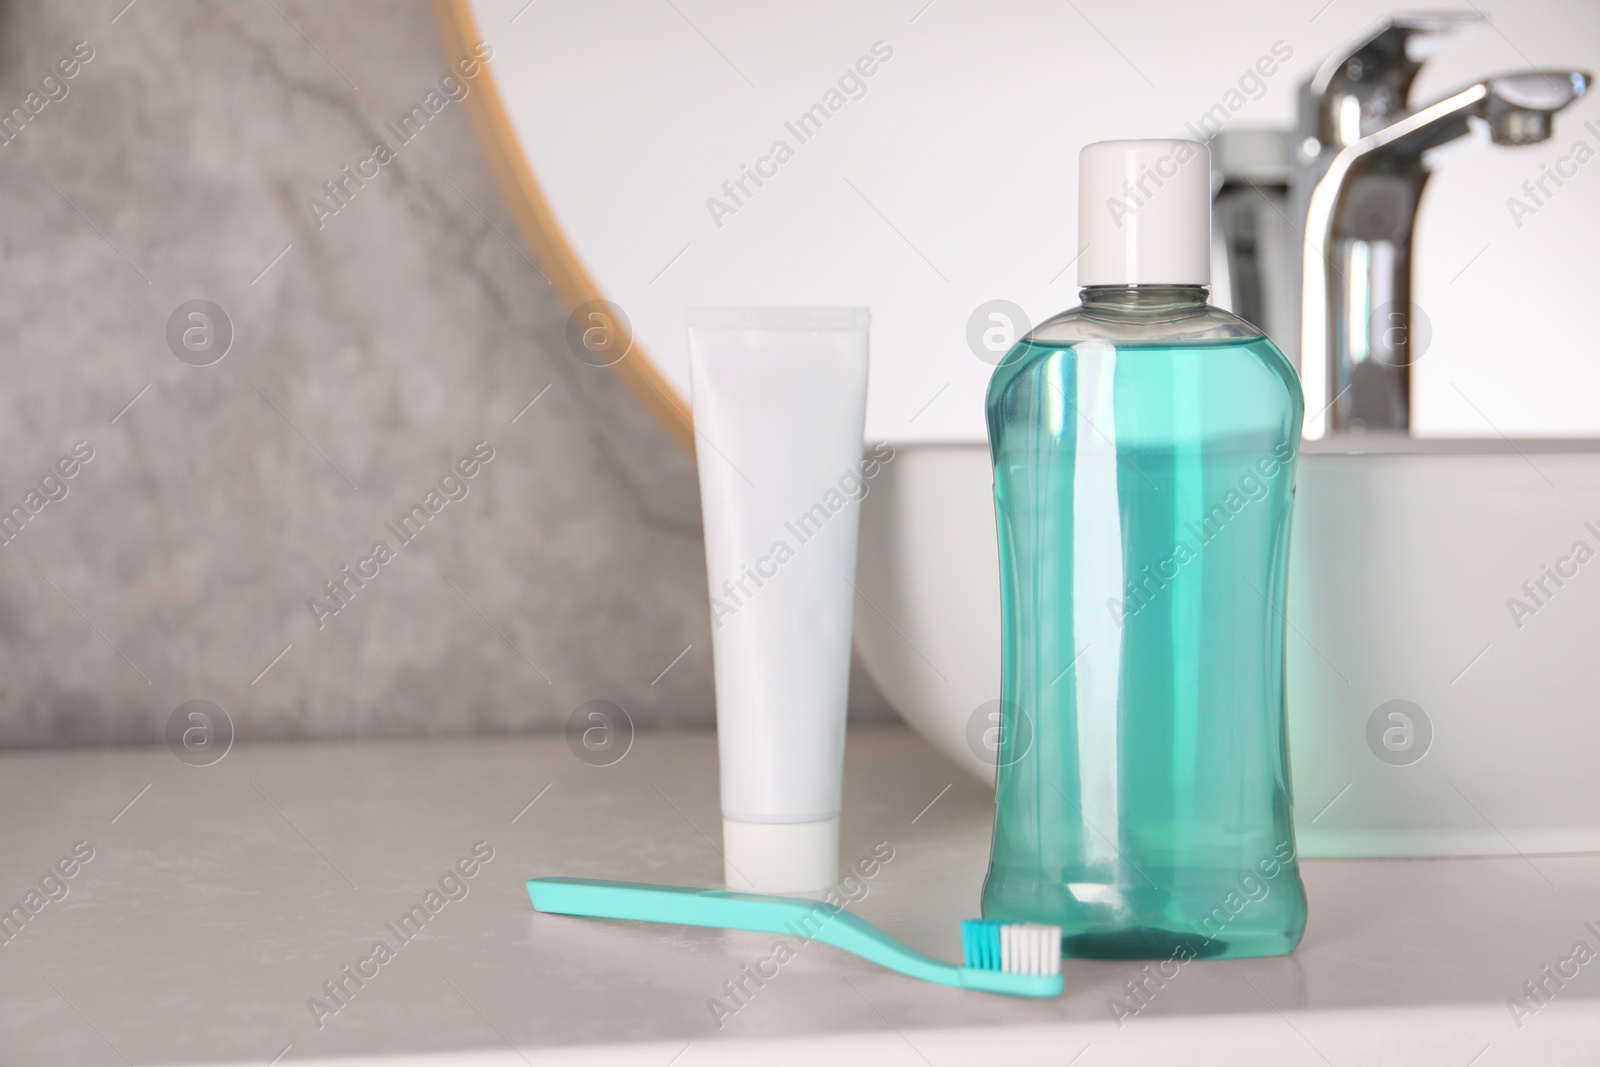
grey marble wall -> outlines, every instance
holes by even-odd
[[[613,699],[642,726],[711,722],[710,639],[694,468],[608,372],[579,362],[564,347],[565,310],[531,265],[489,178],[459,103],[448,105],[319,228],[305,203],[384,135],[382,125],[420,100],[446,68],[426,2],[34,2],[0,6],[0,115],[22,109],[0,133],[0,306],[5,372],[0,381],[0,509],[12,509],[0,544],[0,745],[158,742],[180,703],[205,699],[225,709],[241,739],[514,731],[558,727],[587,699]],[[317,619],[306,603],[349,568],[378,569],[336,613]],[[388,528],[418,502],[438,509],[409,545]],[[883,717],[883,700],[856,670],[852,714]],[[210,301],[227,318],[188,319],[189,301]],[[445,476],[477,446],[480,458],[471,478]],[[394,558],[361,564],[381,539]]]

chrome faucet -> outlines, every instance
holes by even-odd
[[[1450,33],[1486,22],[1482,14],[1439,13],[1388,18],[1354,44],[1326,60],[1300,91],[1299,122],[1292,143],[1289,217],[1300,221],[1303,239],[1299,257],[1299,316],[1297,353],[1306,402],[1305,437],[1318,438],[1341,430],[1378,429],[1406,432],[1410,424],[1410,370],[1414,340],[1411,295],[1412,242],[1418,202],[1430,172],[1423,153],[1470,133],[1474,119],[1486,124],[1490,140],[1499,145],[1533,144],[1552,136],[1552,116],[1585,93],[1592,78],[1585,72],[1556,70],[1506,74],[1486,79],[1423,106],[1410,103],[1411,86],[1431,48]]]

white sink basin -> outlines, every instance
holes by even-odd
[[[1297,829],[1302,854],[1317,857],[1600,851],[1600,719],[1594,707],[1600,676],[1600,442],[1391,442],[1374,438],[1359,446],[1308,441],[1302,460],[1291,545],[1288,659],[1288,714]],[[981,737],[999,688],[999,596],[989,461],[985,445],[903,447],[876,480],[863,506],[860,554],[856,643],[864,664],[909,724],[974,774],[992,780]],[[1575,570],[1558,587],[1541,567]],[[1572,553],[1580,540],[1596,558],[1580,564]]]

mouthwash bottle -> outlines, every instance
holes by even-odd
[[[1276,346],[1252,325],[1209,304],[1210,164],[1207,147],[1192,141],[1136,140],[1093,143],[1080,154],[1079,271],[1082,304],[1034,328],[997,366],[986,394],[1002,581],[1003,685],[995,828],[981,911],[985,917],[1058,924],[1066,955],[1105,958],[1229,958],[1288,954],[1302,937],[1306,914],[1294,843],[1284,708],[1286,563],[1304,399],[1294,369]]]

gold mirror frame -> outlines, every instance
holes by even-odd
[[[523,237],[553,288],[570,310],[589,302],[605,299],[558,226],[506,114],[491,65],[486,65],[484,75],[464,101],[469,121],[490,172]],[[627,354],[612,366],[636,398],[683,449],[693,452],[693,430],[689,406],[668,385],[629,335]],[[432,0],[446,64],[453,64],[458,57],[472,54],[472,46],[481,40],[468,0]]]

